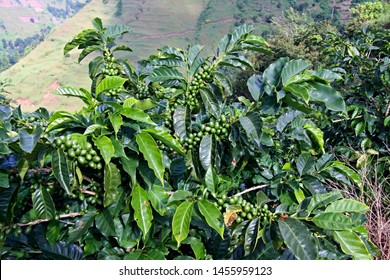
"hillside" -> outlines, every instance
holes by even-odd
[[[128,57],[133,62],[143,59],[156,52],[156,49],[165,45],[170,45],[184,48],[190,44],[198,43],[209,47],[209,52],[216,48],[217,41],[235,26],[245,23],[256,25],[258,35],[267,35],[270,31],[270,19],[281,14],[283,10],[293,7],[298,10],[305,10],[316,19],[326,16],[339,17],[337,11],[349,6],[352,1],[334,1],[332,8],[328,5],[323,6],[315,1],[292,1],[281,1],[267,0],[263,1],[243,0],[147,0],[133,0],[129,1],[115,0],[92,0],[81,9],[76,15],[54,28],[52,32],[46,36],[44,41],[14,66],[0,74],[0,79],[11,78],[16,87],[11,90],[13,94],[12,98],[22,105],[25,110],[33,110],[41,106],[54,110],[61,109],[77,110],[81,104],[74,104],[75,100],[56,96],[51,94],[58,86],[71,85],[88,88],[90,82],[84,78],[80,79],[87,70],[88,59],[80,65],[77,64],[78,51],[71,52],[70,57],[64,57],[62,50],[65,43],[74,37],[80,31],[91,26],[91,19],[95,17],[101,17],[105,25],[118,24],[124,24],[129,26],[133,29],[133,33],[124,36],[122,43],[128,45],[134,50]],[[345,14],[340,18],[346,18]]]
[[[79,11],[89,0],[75,0],[71,1],[65,0],[35,0],[31,1],[19,0],[0,0],[0,55],[0,71],[8,68],[18,62],[18,60],[32,50],[38,44],[45,39],[45,37],[54,27],[59,25]]]

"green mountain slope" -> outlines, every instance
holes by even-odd
[[[61,24],[65,20],[71,17],[79,11],[89,0],[34,0],[30,1],[22,0],[0,0],[0,71],[6,69],[17,62],[20,58],[24,56],[43,40],[48,33],[56,26]]]

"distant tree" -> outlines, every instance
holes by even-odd
[[[122,1],[123,0],[118,0],[117,4],[116,5],[116,9],[115,16],[118,17],[122,15],[123,6]]]

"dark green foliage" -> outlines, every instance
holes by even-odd
[[[64,87],[57,90],[57,94],[81,98],[85,107],[78,113],[60,111],[49,114],[43,108],[28,115],[17,108],[6,107],[1,127],[0,174],[1,245],[3,258],[106,259],[294,259],[325,259],[340,258],[371,259],[373,246],[368,240],[363,218],[369,207],[356,201],[343,199],[342,195],[327,188],[326,182],[338,180],[353,187],[362,188],[361,178],[354,171],[332,157],[326,150],[324,134],[317,119],[332,114],[343,116],[347,113],[344,99],[330,84],[341,76],[330,70],[314,70],[311,63],[300,59],[280,58],[268,66],[263,73],[247,79],[249,97],[232,97],[231,82],[224,69],[244,70],[254,65],[245,55],[250,51],[269,53],[269,46],[263,38],[253,34],[254,28],[248,25],[241,26],[221,39],[214,56],[203,56],[203,46],[190,46],[186,49],[166,47],[134,67],[125,59],[118,59],[113,55],[118,51],[131,51],[130,47],[114,45],[116,38],[131,31],[125,26],[104,26],[97,17],[93,21],[94,29],[84,30],[65,46],[64,53],[76,48],[81,50],[79,61],[95,51],[99,54],[89,63],[89,75],[92,81],[91,90]],[[20,246],[16,239],[29,240],[26,246]],[[30,254],[31,249],[40,248],[42,254]]]

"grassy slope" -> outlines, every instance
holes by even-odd
[[[126,36],[126,43],[132,47],[135,53],[130,56],[131,61],[136,61],[156,52],[156,46],[167,44],[185,47],[186,43],[179,43],[187,40],[180,33],[193,29],[200,13],[203,9],[203,1],[185,0],[159,0],[137,1],[123,1],[124,11],[131,11],[120,18],[113,17],[116,5],[114,0],[109,1],[105,6],[101,0],[93,0],[87,5],[75,16],[56,29],[35,49],[14,66],[0,74],[0,79],[11,78],[15,87],[9,89],[12,93],[12,98],[22,105],[23,110],[31,111],[41,107],[45,107],[51,110],[78,110],[82,104],[73,98],[54,96],[50,93],[58,86],[71,85],[77,87],[89,88],[89,81],[87,75],[88,60],[84,60],[81,64],[77,64],[78,51],[72,51],[69,57],[63,57],[63,46],[83,29],[92,27],[91,18],[100,17],[106,25],[110,24],[121,23],[129,25],[134,29],[134,33]]]
[[[93,0],[76,15],[54,30],[41,44],[14,66],[0,74],[0,79],[11,78],[15,87],[10,89],[13,94],[11,97],[21,104],[23,109],[27,111],[33,110],[39,107],[44,106],[52,110],[65,109],[71,108],[75,109],[79,108],[81,104],[77,103],[77,100],[54,96],[50,96],[49,92],[56,88],[56,84],[63,85],[70,85],[88,88],[88,80],[86,80],[87,63],[77,64],[77,53],[72,53],[67,59],[63,55],[63,46],[79,32],[85,28],[91,27],[91,19],[97,15],[106,21],[112,15],[106,11],[111,11],[115,7],[104,6],[101,0]]]

